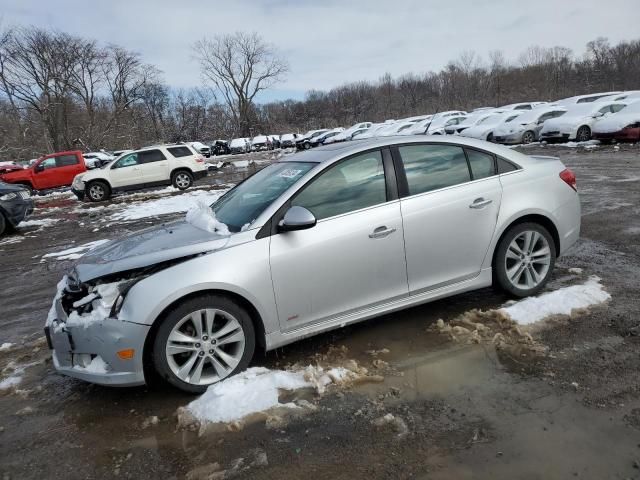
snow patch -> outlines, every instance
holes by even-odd
[[[8,363],[6,367],[2,371],[2,373],[9,373],[9,375],[0,381],[0,390],[7,390],[11,388],[15,387],[21,383],[23,378],[23,375],[26,369],[32,366],[37,364],[39,362],[34,362],[23,364],[17,364],[13,361]]]
[[[13,343],[5,342],[7,343],[2,343],[2,345],[0,345],[0,351],[6,351],[12,348],[14,345]]]
[[[570,315],[574,309],[579,309],[602,303],[610,299],[610,294],[606,292],[600,282],[600,277],[592,276],[583,284],[566,287],[534,297],[527,298],[500,309],[499,311],[505,313],[518,324],[525,325],[531,324],[553,315]]]
[[[74,365],[74,369],[82,371],[88,373],[103,374],[108,373],[110,366],[99,356],[95,356],[92,360],[86,367],[83,367],[78,365]]]
[[[35,219],[33,220],[28,220],[20,222],[19,227],[48,227],[55,224],[59,222],[59,220],[50,218],[44,218],[39,220]]]
[[[330,383],[339,383],[356,378],[357,374],[345,368],[333,368],[325,371],[322,367],[309,366],[304,369],[300,369],[292,371],[278,370],[272,370],[262,367],[254,367],[211,386],[203,395],[186,406],[185,410],[202,423],[234,422],[252,414],[265,411],[275,407],[296,408],[301,408],[293,403],[279,403],[279,390],[286,390],[291,391],[303,388],[315,388],[321,394]]]
[[[209,205],[209,204],[200,201],[195,205],[189,209],[186,215],[186,221],[197,228],[209,232],[227,236],[230,235],[227,225],[221,222],[216,218],[215,214]]]

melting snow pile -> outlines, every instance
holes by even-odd
[[[0,391],[10,389],[15,387],[22,382],[23,375],[26,369],[36,364],[38,362],[34,362],[25,364],[17,364],[12,361],[2,370],[2,374],[10,374],[0,381]]]
[[[221,222],[216,218],[215,214],[209,205],[199,200],[196,205],[189,209],[186,215],[186,221],[192,225],[202,230],[223,235],[230,235],[227,225]]]
[[[38,219],[28,220],[20,222],[19,227],[48,227],[57,223],[59,220],[51,218],[44,218],[42,219]]]
[[[10,349],[13,347],[13,343],[5,342],[4,344],[3,342],[1,346],[0,344],[0,351],[5,351]]]
[[[279,390],[286,390],[291,391],[303,388],[316,388],[321,394],[330,383],[336,384],[355,379],[357,374],[345,368],[334,368],[326,370],[320,367],[310,367],[294,371],[272,370],[262,367],[255,367],[213,385],[200,397],[185,407],[186,412],[202,423],[233,422],[241,419],[251,414],[265,411],[275,407],[294,408],[300,408],[294,403],[279,403]]]
[[[73,260],[78,259],[87,252],[96,248],[110,241],[108,239],[104,239],[91,242],[75,247],[71,248],[58,252],[54,252],[43,255],[41,262],[48,258],[53,258],[57,260]]]
[[[227,189],[207,191],[203,190],[195,190],[182,194],[150,201],[129,203],[123,211],[115,213],[111,216],[111,220],[135,220],[143,218],[175,213],[186,212],[191,209],[196,201],[211,204],[227,191]]]
[[[519,324],[525,325],[533,323],[552,315],[570,315],[573,310],[584,308],[607,301],[612,297],[605,291],[600,283],[600,278],[592,275],[587,282],[581,285],[574,285],[543,294],[537,297],[533,297],[522,300],[498,310],[507,314],[508,316]]]

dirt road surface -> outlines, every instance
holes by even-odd
[[[33,222],[0,241],[0,343],[15,344],[0,351],[0,379],[7,387],[0,390],[0,474],[4,479],[79,478],[287,478],[562,479],[572,478],[611,479],[640,478],[640,199],[640,145],[579,148],[534,146],[522,147],[523,152],[559,156],[577,175],[583,210],[581,241],[558,263],[549,290],[583,281],[596,274],[613,300],[565,318],[551,319],[527,332],[500,332],[499,327],[472,311],[497,309],[509,299],[489,289],[461,295],[321,335],[272,352],[257,355],[253,364],[273,368],[354,360],[378,377],[373,381],[329,389],[323,396],[304,390],[289,395],[306,399],[314,406],[293,416],[259,417],[242,425],[230,425],[202,433],[179,426],[175,411],[193,399],[163,386],[117,389],[91,385],[55,374],[41,330],[58,280],[73,262],[48,255],[100,239],[113,238],[183,215],[179,211],[150,217],[144,206],[178,211],[182,200],[216,195],[275,157],[271,154],[252,155],[255,165],[224,168],[200,182],[186,195],[166,189],[120,196],[103,205],[83,204],[67,193],[39,197]],[[438,327],[437,320],[453,324],[466,319],[485,322],[491,333],[476,343]],[[491,336],[502,333],[508,340],[497,347]]]

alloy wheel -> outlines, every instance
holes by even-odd
[[[191,178],[185,173],[178,173],[175,178],[175,182],[176,186],[180,189],[184,189],[188,188],[191,184]]]
[[[546,238],[541,233],[531,230],[527,230],[517,235],[511,242],[506,252],[505,261],[505,269],[507,277],[510,283],[517,288],[528,290],[535,288],[545,279],[550,267],[551,261],[551,250]]]
[[[533,133],[529,131],[528,131],[526,132],[525,132],[522,139],[525,144],[531,143],[535,141],[535,138]]]
[[[582,142],[590,140],[591,136],[591,133],[589,128],[585,126],[582,126],[578,131],[576,136],[578,141]]]
[[[208,385],[224,379],[237,367],[241,360],[245,349],[245,333],[239,321],[232,315],[222,310],[209,308],[196,311],[182,318],[173,328],[168,337],[165,350],[166,359],[170,369],[180,380],[193,385]]]
[[[89,191],[89,196],[94,200],[98,201],[103,199],[105,195],[105,191],[101,184],[95,184],[90,186]]]

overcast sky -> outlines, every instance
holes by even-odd
[[[517,0],[313,0],[229,0],[225,1],[205,0],[0,0],[0,16],[4,25],[34,25],[54,28],[107,43],[115,43],[140,53],[146,62],[154,64],[163,71],[166,82],[174,87],[189,87],[201,85],[201,79],[197,63],[192,58],[191,45],[201,37],[236,31],[255,31],[279,48],[290,64],[290,72],[285,81],[263,99],[301,98],[308,89],[327,89],[351,81],[377,79],[387,71],[395,76],[411,72],[420,73],[441,68],[466,50],[474,50],[485,57],[490,50],[502,50],[508,60],[515,59],[526,47],[536,44],[543,46],[563,45],[582,55],[587,41],[603,35],[613,42],[640,38],[640,0],[536,0],[528,2]]]

